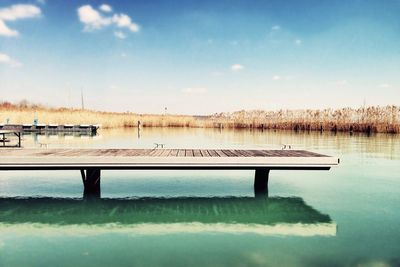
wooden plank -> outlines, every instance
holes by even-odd
[[[263,152],[259,150],[254,150],[255,149],[251,150],[247,150],[247,152],[251,153],[253,156],[254,157],[263,157],[264,155],[264,153]]]
[[[104,157],[105,156],[118,156],[119,150],[117,149],[108,149],[104,151],[105,153]]]
[[[37,156],[45,156],[54,155],[58,153],[62,153],[64,151],[59,149],[58,150],[56,149],[47,149],[45,150],[41,150],[37,151],[36,152],[36,153],[31,153],[31,154],[35,154]],[[30,152],[32,152],[31,150]],[[35,151],[33,151],[34,152],[35,152]]]
[[[263,150],[259,152],[262,153],[264,156],[269,157],[281,157],[282,155],[283,154],[279,151],[275,150]]]
[[[134,153],[132,152],[136,150],[133,149],[126,149],[125,148],[124,153],[125,156],[129,156],[132,154],[130,153]]]
[[[269,152],[273,155],[271,156],[286,157],[294,157],[301,156],[301,153],[296,152],[298,151],[290,150],[274,150]]]
[[[169,156],[169,155],[171,151],[171,149],[163,149],[162,154],[161,152],[160,156],[165,157]]]
[[[126,156],[139,156],[144,154],[144,153],[143,149],[129,149],[126,154],[128,155]]]
[[[250,157],[253,155],[245,150],[235,150],[236,153],[244,157]]]
[[[165,149],[154,149],[157,151],[151,156],[158,157],[159,157],[163,154],[164,150]]]
[[[72,152],[73,154],[74,149],[61,149],[59,150],[53,150],[52,154],[50,155],[53,156],[69,156]]]
[[[151,153],[152,153],[154,149],[145,149],[140,153],[143,153],[139,155],[141,156],[149,156],[150,154]]]
[[[127,153],[128,149],[114,149],[112,155],[115,156],[122,156],[126,157],[127,155]]]
[[[87,153],[91,154],[89,155],[92,156],[102,156],[105,152],[106,154],[106,150],[104,149],[93,149],[93,151]]]
[[[232,150],[224,150],[226,149],[223,150],[221,151],[229,157],[237,157],[237,154],[232,152],[230,151]]]
[[[214,150],[207,150],[211,157],[219,157],[219,154]]]
[[[215,150],[215,151],[219,156],[220,157],[227,157],[227,155],[221,150]]]
[[[157,149],[153,149],[145,156],[155,156],[158,152],[159,154],[159,150]]]
[[[201,153],[203,157],[210,157],[211,156],[208,151],[209,150],[200,150]]]
[[[110,156],[123,156],[120,154],[123,154],[123,150],[117,149],[110,149],[109,154],[110,152]]]
[[[309,151],[300,150],[296,150],[297,153],[301,154],[301,156],[319,157],[323,157],[324,155]]]
[[[254,152],[254,150],[250,149],[252,150],[248,149],[247,148],[246,153],[247,153],[251,156],[249,157],[257,157],[257,156]]]
[[[202,157],[201,151],[198,149],[194,149],[193,151],[194,157]]]
[[[183,149],[179,149],[178,153],[178,157],[185,157],[185,150]]]
[[[79,154],[75,155],[77,156],[82,157],[92,156],[96,156],[96,151],[92,149],[79,149]],[[68,156],[73,156],[72,154],[68,154]]]
[[[185,156],[188,157],[194,157],[193,150],[191,149],[186,149],[185,152]]]
[[[180,150],[176,149],[171,149],[169,155],[167,156],[171,157],[175,157],[178,156],[178,151]]]
[[[243,155],[237,151],[233,149],[230,149],[232,150],[228,150],[237,157],[243,157]]]
[[[301,157],[306,155],[305,154],[301,152],[292,150],[281,150],[281,156],[297,157]]]

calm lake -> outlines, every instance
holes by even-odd
[[[0,266],[215,266],[400,266],[400,135],[377,135],[289,132],[213,129],[180,129],[144,128],[139,132],[135,129],[100,130],[99,136],[43,136],[25,135],[22,142],[25,147],[136,148],[153,148],[155,143],[164,143],[166,148],[239,148],[278,149],[288,143],[295,149],[304,149],[339,157],[340,165],[328,171],[270,171],[269,196],[255,198],[253,190],[254,171],[102,171],[101,199],[83,199],[80,172],[74,171],[0,172]]]

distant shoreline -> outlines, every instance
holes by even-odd
[[[136,127],[176,127],[209,128],[260,129],[290,130],[297,131],[321,131],[344,132],[383,133],[395,134],[400,132],[400,106],[374,106],[356,109],[352,108],[313,110],[291,110],[269,111],[256,110],[250,111],[241,111],[229,113],[220,113],[207,116],[196,116],[164,114],[166,115],[105,112],[88,110],[61,108],[51,108],[35,105],[27,105],[23,106],[4,102],[0,104],[0,124],[12,123],[17,124],[33,123],[36,118],[38,123],[49,124],[94,124],[99,125],[103,128]]]

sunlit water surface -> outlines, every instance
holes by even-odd
[[[167,148],[239,148],[280,149],[283,144],[290,144],[296,149],[305,149],[340,157],[341,164],[329,171],[272,171],[270,175],[269,197],[253,198],[253,171],[102,171],[102,199],[83,199],[80,174],[75,171],[0,172],[0,266],[400,266],[400,137],[393,135],[378,135],[368,136],[356,134],[310,133],[214,129],[144,129],[139,132],[135,129],[101,130],[99,136],[23,136],[24,147],[153,148],[155,143],[165,143]]]

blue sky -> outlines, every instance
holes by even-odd
[[[400,0],[368,1],[351,0],[335,1],[233,1],[72,1],[50,0],[14,1],[0,0],[0,100],[17,101],[23,99],[55,106],[79,107],[82,89],[87,107],[100,110],[162,113],[167,106],[169,113],[203,114],[244,109],[316,108],[359,107],[365,102],[369,105],[400,104]]]

